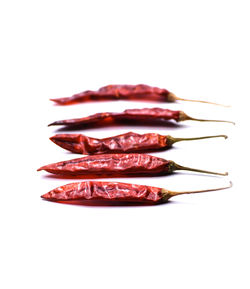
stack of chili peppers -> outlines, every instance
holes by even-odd
[[[177,164],[172,161],[146,154],[146,152],[164,150],[168,149],[176,142],[220,137],[227,138],[227,135],[218,135],[187,138],[175,138],[168,135],[164,136],[156,133],[139,134],[132,132],[105,138],[92,138],[82,134],[58,134],[50,138],[54,143],[71,152],[88,155],[84,157],[43,166],[37,170],[42,170],[65,177],[75,176],[80,178],[91,177],[147,176],[170,174],[177,170],[186,170],[224,176],[228,173],[220,173],[191,168]],[[87,181],[83,182],[72,183],[56,188],[41,197],[51,201],[70,201],[95,200],[140,202],[154,204],[167,201],[171,197],[182,194],[196,193],[219,190],[227,188],[231,185],[225,187],[205,190],[176,192],[161,188],[148,186],[114,182]],[[145,108],[143,109],[128,109],[122,112],[104,112],[77,119],[55,121],[51,125],[62,125],[72,128],[79,125],[86,127],[94,125],[106,126],[113,123],[119,123],[133,121],[145,123],[164,123],[173,120],[177,122],[188,120],[200,121],[233,122],[220,120],[207,120],[191,117],[182,111],[176,111],[159,108]],[[172,102],[178,100],[186,100],[176,96],[167,90],[145,85],[110,85],[101,88],[97,91],[85,91],[67,98],[51,99],[59,105],[65,105],[87,101],[114,100],[122,99],[127,100],[152,100],[162,102]],[[200,102],[210,103],[205,101]]]

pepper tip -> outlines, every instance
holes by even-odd
[[[48,200],[49,198],[49,193],[47,193],[40,196],[40,197],[45,200]]]
[[[54,102],[57,103],[58,103],[58,99],[54,98],[50,98],[49,100]]]

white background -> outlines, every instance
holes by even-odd
[[[0,56],[1,102],[1,223],[0,288],[175,288],[249,288],[249,203],[250,199],[248,162],[249,124],[248,116],[249,100],[249,1],[91,1],[2,1],[0,6],[1,52]],[[234,184],[233,189],[203,194],[180,196],[173,199],[170,203],[158,206],[104,207],[66,205],[42,201],[39,196],[50,190],[71,181],[49,177],[46,173],[35,171],[42,165],[76,157],[50,142],[48,138],[56,132],[56,128],[46,126],[51,122],[59,119],[80,117],[103,111],[120,111],[126,108],[156,106],[184,111],[195,117],[236,120],[236,126],[226,124],[186,122],[175,128],[134,126],[102,129],[91,129],[80,132],[93,137],[105,137],[130,131],[142,133],[153,132],[183,137],[216,134],[228,134],[229,140],[219,139],[178,143],[172,150],[154,154],[184,165],[217,171],[229,171],[229,177],[225,178],[181,172],[170,176],[150,178],[114,179],[119,181],[151,185],[177,190],[209,188],[227,184],[230,179]],[[87,89],[97,89],[105,84],[131,84],[143,83],[166,88],[181,97],[203,99],[232,105],[232,109],[203,104],[180,102],[174,104],[160,103],[120,102],[92,103],[63,107],[53,105],[48,98],[68,96]]]

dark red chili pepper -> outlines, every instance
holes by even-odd
[[[121,153],[138,152],[143,152],[151,150],[155,150],[164,149],[170,148],[174,143],[181,141],[197,140],[202,139],[221,137],[227,138],[227,135],[220,135],[200,137],[190,138],[175,138],[169,135],[165,136],[155,133],[139,134],[132,132],[127,133],[107,138],[100,139],[96,138],[92,138],[81,134],[58,134],[50,138],[54,143],[74,153],[87,154]]]
[[[200,193],[219,190],[230,188],[232,185],[232,183],[228,186],[212,189],[201,190],[193,191],[187,191],[177,192],[164,189],[156,187],[141,185],[115,182],[105,182],[87,181],[85,182],[71,183],[57,188],[41,196],[43,198],[50,201],[70,201],[93,200],[104,200],[112,202],[116,201],[137,202],[148,203],[155,204],[168,201],[171,198],[178,195],[185,194]]]
[[[67,176],[105,176],[113,177],[118,176],[135,176],[142,175],[146,176],[170,174],[177,170],[185,170],[198,172],[219,175],[226,175],[229,173],[219,173],[195,169],[179,165],[172,161],[157,157],[145,154],[104,154],[100,155],[92,155],[84,157],[51,164],[39,168],[38,171],[44,170],[51,173]]]
[[[50,99],[60,105],[72,104],[94,100],[116,100],[120,99],[127,100],[142,100],[147,101],[147,100],[151,101],[152,100],[156,101],[169,102],[175,102],[176,100],[180,100],[198,102],[214,104],[218,105],[219,104],[206,101],[198,100],[193,100],[180,98],[168,90],[141,84],[137,85],[110,85],[102,87],[99,90],[95,91],[88,90],[74,95],[70,97]]]
[[[64,120],[56,121],[48,125],[50,126],[55,125],[73,126],[71,125],[84,125],[102,122],[105,121],[105,124],[111,122],[122,120],[128,120],[143,121],[143,122],[147,121],[151,121],[164,120],[162,121],[170,120],[174,120],[178,122],[187,120],[202,121],[223,122],[234,123],[230,121],[218,120],[208,120],[193,118],[189,116],[182,111],[175,111],[167,109],[157,108],[145,108],[143,109],[128,109],[123,112],[119,113],[114,113],[110,112],[100,113],[81,118]]]

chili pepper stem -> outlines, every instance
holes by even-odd
[[[190,120],[204,122],[221,122],[230,123],[235,125],[235,122],[223,120],[214,120],[200,119],[191,117],[186,114],[182,111],[180,111],[179,118],[178,122],[179,121],[181,121]]]
[[[226,135],[221,135],[207,136],[201,137],[185,138],[175,138],[169,135],[165,136],[167,137],[167,142],[169,146],[170,144],[170,146],[177,142],[181,141],[185,141],[198,140],[211,138],[224,137],[226,139],[229,137]]]
[[[172,161],[171,162],[169,166],[170,173],[177,170],[184,170],[198,172],[203,173],[216,175],[227,176],[228,174],[228,172],[222,173],[215,172],[203,170],[187,167],[179,165]]]
[[[163,197],[164,201],[166,201],[175,196],[181,195],[184,194],[191,194],[207,192],[216,191],[225,189],[230,188],[232,187],[232,183],[231,180],[228,186],[226,186],[217,188],[209,189],[200,190],[190,191],[172,191],[164,189],[161,190]]]
[[[169,93],[168,97],[170,101],[180,100],[182,101],[186,101],[195,102],[204,103],[216,105],[226,107],[232,107],[229,105],[225,105],[212,102],[201,100],[186,99],[178,97],[173,93]]]

